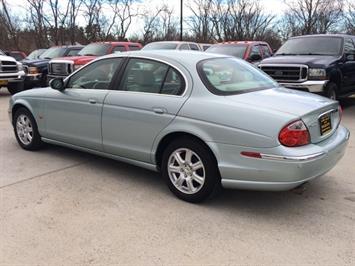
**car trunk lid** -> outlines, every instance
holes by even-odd
[[[317,143],[324,140],[332,135],[340,123],[340,114],[338,108],[339,106],[337,102],[317,95],[298,91],[281,88],[275,88],[273,89],[263,90],[231,96],[224,96],[229,100],[246,104],[254,103],[257,106],[262,107],[268,110],[274,110],[294,115],[296,119],[302,119],[309,131],[312,143]]]

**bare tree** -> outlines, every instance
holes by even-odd
[[[192,34],[196,39],[196,41],[201,42],[208,42],[214,36],[213,29],[213,24],[211,20],[211,15],[213,12],[212,8],[213,6],[213,0],[194,0],[189,4],[189,8],[193,15],[188,19],[188,23]]]
[[[345,17],[345,32],[347,32],[349,34],[355,35],[355,3],[349,1],[347,11]]]
[[[293,35],[297,35],[312,34],[333,32],[338,30],[338,26],[342,20],[343,8],[343,0],[300,0],[288,1],[284,0],[287,5],[288,5],[288,9],[284,17],[283,23],[285,24],[284,30],[286,31],[286,37]]]
[[[67,0],[69,1],[69,5],[68,18],[67,27],[69,28],[70,34],[70,40],[71,44],[75,44],[76,38],[75,40],[76,34],[77,22],[77,18],[80,11],[80,9],[84,1],[84,0]]]
[[[18,50],[19,48],[19,40],[18,36],[19,28],[18,23],[15,22],[16,18],[10,15],[8,6],[6,1],[5,0],[1,0],[0,19],[1,24],[0,25],[4,28],[0,30],[9,36],[12,43]]]

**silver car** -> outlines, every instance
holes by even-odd
[[[111,55],[100,58],[80,69],[64,80],[54,79],[51,83],[51,87],[21,92],[11,97],[9,112],[19,146],[27,150],[37,150],[45,143],[61,145],[107,157],[161,172],[170,189],[178,198],[195,203],[205,199],[220,185],[227,188],[279,191],[292,189],[329,171],[343,155],[349,138],[349,131],[341,125],[341,109],[337,102],[317,95],[282,88],[268,76],[245,61],[230,57],[199,52],[173,51],[142,51]]]

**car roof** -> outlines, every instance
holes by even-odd
[[[140,50],[138,51],[132,51],[123,53],[111,54],[101,58],[124,57],[128,56],[131,57],[145,57],[153,59],[162,60],[171,60],[179,63],[183,65],[196,64],[202,60],[213,58],[218,58],[233,57],[226,55],[208,53],[200,51],[184,50]]]
[[[292,37],[289,39],[303,38],[320,37],[349,37],[353,38],[355,37],[354,35],[340,34],[314,34],[312,35],[304,35]]]
[[[155,41],[157,42],[152,42],[147,44],[148,46],[148,44],[163,43],[168,43],[181,44],[186,44],[184,43],[189,44],[191,43],[192,44],[196,44],[198,43],[187,41]]]
[[[244,44],[248,45],[255,44],[267,44],[267,42],[261,41],[226,41],[228,42],[223,42],[215,44],[214,44],[215,46],[220,45],[233,45]]]
[[[104,42],[94,42],[87,45],[94,44],[104,44],[119,45],[130,44],[141,45],[141,44],[137,42],[123,41],[118,41],[120,42],[114,41],[108,41]]]

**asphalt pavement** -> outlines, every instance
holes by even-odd
[[[22,150],[16,142],[7,114],[9,95],[4,88],[0,92],[0,265],[103,265],[116,264],[139,265],[213,265],[260,264],[299,265],[303,264],[322,265],[355,265],[355,97],[341,101],[344,107],[343,124],[350,129],[352,136],[345,156],[332,171],[307,185],[304,191],[300,190],[284,192],[264,192],[225,190],[215,197],[201,204],[189,204],[174,197],[165,185],[159,174],[126,164],[68,149],[49,145],[41,151],[31,152]]]

